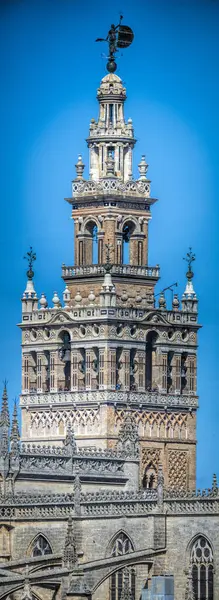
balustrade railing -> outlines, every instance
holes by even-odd
[[[158,264],[154,267],[143,266],[127,265],[113,265],[111,269],[111,274],[114,275],[137,276],[144,277],[159,278],[160,274],[160,269]],[[104,275],[105,271],[104,265],[94,264],[93,265],[79,266],[62,266],[62,276],[65,278],[88,275]]]
[[[21,406],[32,405],[37,405],[70,404],[68,405],[91,403],[104,403],[123,404],[128,406],[137,405],[140,407],[145,405],[158,406],[162,408],[175,407],[185,407],[193,409],[198,407],[198,399],[196,395],[192,394],[173,394],[144,391],[146,392],[129,392],[114,390],[92,390],[88,391],[62,391],[43,393],[24,393],[21,395],[20,402]]]

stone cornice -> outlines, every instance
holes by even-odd
[[[165,394],[154,392],[127,392],[117,391],[97,390],[88,392],[56,392],[25,394],[21,395],[20,400],[20,406],[23,407],[27,406],[32,407],[43,407],[47,408],[53,405],[63,406],[75,404],[85,405],[90,404],[118,404],[133,406],[138,406],[142,408],[161,408],[165,409],[166,407],[180,409],[196,409],[198,406],[198,397],[194,395],[174,394]]]

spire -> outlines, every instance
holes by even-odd
[[[36,254],[33,250],[31,245],[30,249],[24,257],[24,259],[28,261],[27,279],[26,287],[22,299],[22,312],[31,312],[38,308],[38,300],[36,292],[34,288],[34,284],[33,280],[34,274],[33,268],[33,264],[36,259]]]
[[[216,474],[213,474],[212,487],[212,491],[216,496],[218,492],[219,487],[218,489],[217,476]]]
[[[119,433],[117,446],[117,450],[125,453],[130,456],[138,457],[139,453],[139,439],[137,426],[132,418],[131,414],[127,413],[121,426]]]
[[[10,421],[8,405],[8,397],[7,392],[6,381],[5,381],[2,399],[2,405],[0,417],[0,472],[4,480],[8,473],[9,467],[9,431]]]
[[[193,261],[195,261],[195,254],[193,254],[191,246],[188,251],[186,257],[182,258],[188,263],[188,270],[186,274],[187,280],[185,291],[183,295],[183,297],[189,298],[196,299],[196,295],[193,286],[192,280],[194,276],[194,274],[191,267]]]
[[[63,556],[63,562],[64,566],[67,566],[70,570],[77,562],[77,553],[75,539],[73,531],[72,520],[71,516],[70,518],[69,516],[66,536],[64,549]]]
[[[192,312],[197,312],[197,305],[198,303],[196,294],[194,289],[192,280],[194,276],[194,272],[192,270],[191,266],[193,261],[195,261],[195,255],[192,251],[192,249],[190,246],[189,250],[184,258],[184,259],[188,264],[188,269],[186,273],[187,281],[186,287],[182,297],[182,309],[183,311]]]
[[[1,426],[4,426],[9,428],[10,424],[10,420],[8,404],[8,403],[7,384],[5,380],[4,385],[4,386],[2,398],[1,418]]]
[[[16,454],[19,447],[19,441],[20,437],[18,423],[17,412],[17,408],[16,401],[15,399],[14,406],[12,420],[11,433],[10,437],[11,445],[11,451]]]

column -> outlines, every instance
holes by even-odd
[[[162,351],[161,358],[161,391],[163,392],[167,392],[167,353],[163,353]]]
[[[121,366],[120,373],[121,389],[124,390],[129,390],[130,388],[130,350],[124,350],[124,348],[121,354],[120,359]]]
[[[57,392],[57,364],[56,366],[57,360],[57,356],[58,352],[57,351],[55,352],[51,352],[50,355],[50,391],[53,392]]]
[[[71,350],[71,390],[73,391],[77,391],[78,389],[78,352],[77,350],[73,350],[72,352]]]
[[[109,379],[108,377],[109,388],[115,390],[116,386],[116,349],[111,349],[113,348],[109,349],[108,358],[108,369]]]
[[[99,388],[100,390],[105,388],[104,381],[104,373],[105,369],[104,358],[104,348],[100,348],[99,351]]]
[[[135,378],[137,383],[137,390],[140,391],[145,391],[145,354],[146,353],[137,351],[136,355],[136,359],[138,367]]]
[[[86,348],[86,363],[85,380],[85,386],[87,390],[91,390],[91,362],[92,358],[91,355],[92,353],[90,349],[88,351]]]
[[[45,391],[46,376],[46,371],[45,356],[43,352],[39,352],[38,354],[37,352],[37,393],[40,393]]]
[[[177,354],[175,353],[172,360],[172,380],[173,388],[174,392],[180,394],[181,392],[181,354]]]
[[[29,391],[29,355],[27,354],[23,354],[22,361],[22,392],[24,393],[28,393]]]
[[[188,392],[192,394],[193,392],[195,395],[196,391],[196,356],[194,355],[189,355],[187,361],[187,380]]]

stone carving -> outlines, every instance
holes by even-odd
[[[63,556],[63,565],[69,568],[70,570],[77,562],[77,553],[75,539],[73,531],[72,520],[71,516],[70,518],[69,516],[68,523],[67,532],[65,542]]]
[[[138,181],[129,181],[124,183],[119,179],[111,178],[113,179],[106,178],[102,178],[99,182],[89,181],[81,181],[75,180],[72,184],[72,195],[74,199],[80,200],[80,198],[84,199],[88,196],[92,195],[92,196],[100,194],[112,194],[116,196],[122,196],[126,195],[126,197],[140,198],[144,199],[150,197],[150,186],[149,182]]]
[[[66,451],[72,455],[77,453],[77,447],[76,443],[73,429],[71,427],[70,422],[67,426],[67,430],[66,435],[64,442],[64,444]]]
[[[134,410],[136,411],[132,411],[132,418],[138,427],[139,435],[150,437],[168,438],[173,437],[179,439],[185,439],[187,434],[187,423],[188,415],[181,413],[167,413],[143,411]],[[122,423],[126,413],[124,409],[116,409],[115,425],[118,426]]]
[[[80,478],[78,474],[76,474],[74,482],[74,510],[76,515],[80,515],[81,513],[81,483]]]
[[[160,459],[160,450],[156,448],[152,448],[144,447],[142,449],[142,457],[141,461],[142,467],[144,467],[148,465],[150,463],[152,463],[156,470],[157,472],[158,470],[158,466]]]
[[[157,503],[159,508],[162,509],[163,507],[164,489],[164,478],[163,473],[162,464],[159,464],[158,468],[157,483]]]
[[[192,568],[190,564],[188,572],[188,576],[186,586],[185,596],[185,600],[195,600],[194,590],[193,586],[192,575]]]
[[[25,577],[23,592],[22,597],[21,595],[22,600],[33,600],[33,597],[29,580],[28,576]],[[27,569],[27,575],[28,573],[28,567]]]
[[[169,469],[168,477],[169,481],[169,487],[182,489],[187,490],[188,484],[187,479],[188,481],[188,452],[185,451],[171,450],[168,457]]]
[[[127,455],[133,457],[139,457],[139,441],[138,430],[135,421],[132,417],[132,413],[125,414],[123,422],[120,429],[118,439],[117,446],[117,450],[123,452]]]
[[[155,392],[130,392],[106,391],[96,390],[95,392],[89,391],[66,392],[62,392],[43,394],[22,394],[20,402],[21,406],[42,405],[49,408],[52,405],[58,405],[62,404],[69,405],[71,407],[73,403],[96,402],[115,402],[115,393],[116,395],[116,402],[126,403],[129,397],[129,402],[133,404],[146,406],[149,405],[163,407],[167,406],[180,408],[187,407],[197,408],[198,404],[197,398],[195,395],[173,394],[166,394]],[[73,418],[73,412],[76,412],[75,425],[85,409],[78,409],[75,411],[68,413],[68,418]],[[31,418],[36,421],[36,428],[37,426],[37,419],[42,417],[42,413],[38,412],[31,413]],[[88,407],[86,410],[88,412],[93,410],[98,412],[98,409],[92,409]],[[57,411],[57,416],[62,414],[62,411]],[[49,415],[46,411],[45,416]]]
[[[59,427],[60,422],[64,423],[64,427],[68,427],[70,426],[78,429],[81,427],[90,426],[92,429],[95,425],[95,429],[98,430],[99,424],[99,408],[87,408],[85,409],[73,409],[67,410],[49,411],[39,411],[31,413],[31,427],[35,429],[45,428],[53,429],[53,427]]]
[[[125,568],[124,570],[123,585],[120,597],[120,600],[134,600],[133,597],[131,590],[129,586],[129,572],[128,568]]]

